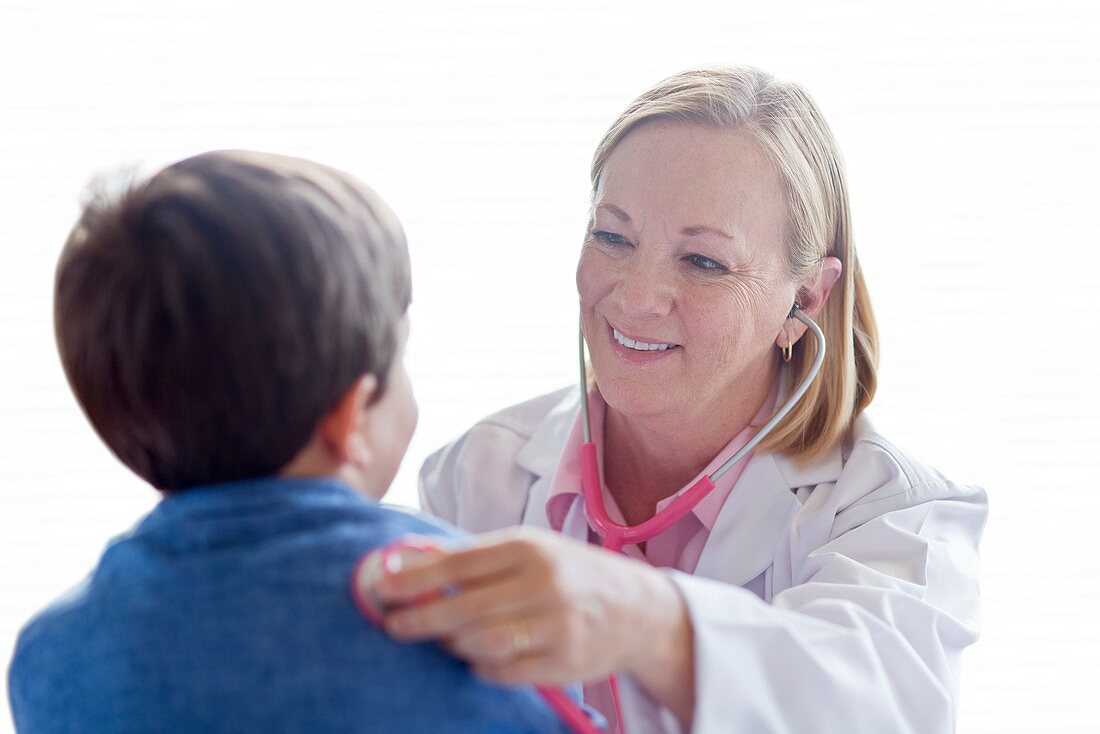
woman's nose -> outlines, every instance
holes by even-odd
[[[615,301],[624,315],[634,318],[642,318],[668,315],[671,309],[673,301],[672,290],[665,275],[654,264],[638,263],[623,271],[613,293]]]

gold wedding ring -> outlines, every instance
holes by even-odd
[[[531,645],[531,641],[526,620],[522,618],[518,618],[510,620],[510,625],[513,641],[513,648],[517,654],[522,655],[530,649]]]

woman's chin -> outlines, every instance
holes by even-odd
[[[625,416],[641,418],[655,416],[666,412],[673,406],[674,401],[669,394],[665,385],[659,385],[654,382],[633,380],[628,381],[612,379],[597,382],[601,395],[608,407]]]

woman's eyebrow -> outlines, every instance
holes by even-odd
[[[687,237],[693,237],[702,234],[712,234],[727,239],[736,241],[736,238],[719,229],[704,225],[696,225],[683,228],[680,234]]]
[[[740,239],[720,229],[706,225],[695,225],[686,227],[681,230],[681,235],[687,237],[694,237],[703,234],[711,234],[731,241],[740,244]],[[624,223],[631,223],[631,218],[627,213],[616,205],[611,204],[602,203],[596,206],[596,210],[604,210],[608,212]]]
[[[620,208],[612,204],[600,204],[595,208],[598,210],[602,209],[607,211],[624,223],[629,223],[631,220],[630,216]]]

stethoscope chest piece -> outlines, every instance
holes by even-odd
[[[351,589],[352,598],[360,612],[375,625],[382,627],[387,606],[376,592],[377,585],[385,576],[395,574],[401,570],[419,565],[431,558],[445,552],[442,546],[428,538],[420,536],[408,536],[367,552],[358,561],[352,574]],[[416,599],[414,603],[422,603],[429,598]]]

